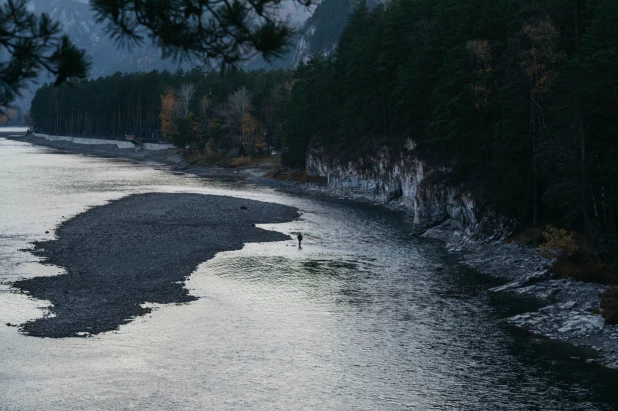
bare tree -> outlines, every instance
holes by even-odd
[[[238,136],[241,143],[246,141],[246,131],[245,122],[249,113],[252,98],[251,94],[247,88],[243,86],[235,92],[230,95],[222,113],[225,119],[224,126],[229,129]]]
[[[228,108],[232,109],[233,112],[243,114],[248,111],[252,100],[252,97],[250,92],[247,88],[243,86],[235,92],[231,94],[228,100]]]
[[[195,86],[192,84],[184,84],[180,86],[180,87],[177,93],[177,97],[180,102],[181,106],[181,110],[184,118],[186,119],[189,115],[190,111],[190,103],[193,96],[195,92]]]

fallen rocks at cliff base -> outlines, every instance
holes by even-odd
[[[510,293],[539,300],[547,304],[536,311],[523,313],[505,319],[508,323],[537,335],[569,343],[581,347],[592,349],[600,355],[594,361],[609,367],[618,368],[618,325],[606,325],[600,313],[599,293],[606,287],[602,285],[554,278],[547,268],[551,261],[541,257],[537,248],[524,246],[514,243],[473,241],[453,229],[449,221],[424,232],[423,237],[444,241],[448,250],[457,254],[461,263],[483,273],[509,281],[505,284],[491,289],[492,293]]]

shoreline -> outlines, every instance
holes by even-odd
[[[535,247],[525,246],[514,243],[482,243],[468,240],[452,230],[447,221],[443,225],[427,230],[423,237],[442,240],[448,251],[455,254],[461,263],[482,273],[508,281],[504,285],[488,289],[491,294],[498,295],[505,293],[538,300],[543,306],[537,310],[516,315],[505,319],[506,322],[537,336],[568,343],[574,346],[592,350],[598,354],[598,358],[586,360],[609,368],[618,369],[618,325],[606,325],[600,313],[600,301],[598,295],[606,286],[600,284],[579,282],[571,279],[561,279],[553,277],[548,268],[551,261],[541,257]]]
[[[8,140],[24,142],[32,144],[36,146],[46,147],[68,152],[107,158],[118,158],[146,162],[150,161],[155,162],[159,162],[173,166],[183,166],[187,164],[178,153],[176,149],[158,150],[151,150],[131,148],[132,149],[122,149],[113,144],[98,144],[94,145],[84,144],[79,144],[63,140],[51,140],[31,134],[18,137],[14,136],[4,136],[0,135]]]
[[[536,248],[514,244],[474,241],[466,238],[447,221],[427,230],[420,236],[442,241],[447,251],[455,255],[460,263],[487,275],[506,280],[506,284],[488,291],[495,294],[506,293],[535,298],[544,303],[544,307],[536,311],[521,314],[505,319],[510,324],[539,336],[568,343],[583,348],[592,349],[599,354],[599,358],[587,361],[618,369],[618,325],[605,325],[600,314],[598,292],[604,289],[604,285],[552,278],[547,268],[550,261],[541,258]],[[42,138],[29,136],[10,139],[72,152],[105,157],[120,158],[144,162],[155,162],[169,166],[171,170],[193,175],[238,174],[246,177],[253,182],[289,192],[366,202],[377,204],[374,199],[312,183],[299,186],[292,181],[279,181],[262,176],[268,170],[252,168],[228,169],[189,165],[176,153],[169,150],[149,156],[130,150],[111,149],[102,147],[92,148],[64,142],[50,142]],[[388,208],[404,211],[401,207],[378,203]]]

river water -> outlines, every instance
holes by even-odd
[[[489,294],[486,290],[500,282],[457,265],[438,243],[410,237],[410,223],[403,215],[375,206],[286,194],[238,179],[179,175],[144,164],[67,154],[0,138],[0,410],[85,409],[344,410],[454,409],[609,410],[618,407],[617,373],[585,362],[586,352],[530,336],[508,326],[503,319],[538,303]],[[44,315],[47,304],[18,293],[9,285],[17,279],[60,274],[62,269],[43,265],[25,249],[33,241],[53,238],[55,225],[87,209],[130,194],[149,192],[192,192],[234,196],[295,206],[303,213],[300,221],[263,227],[290,234],[297,231],[304,232],[303,250],[298,250],[292,237],[287,243],[247,244],[243,250],[222,253],[198,267],[185,285],[199,300],[185,305],[157,306],[149,316],[137,318],[116,331],[87,338],[47,339],[24,336],[13,325]]]

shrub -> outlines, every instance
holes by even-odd
[[[579,281],[613,285],[618,285],[618,271],[616,266],[610,266],[600,259],[598,255],[593,254],[587,246],[583,237],[576,241],[576,234],[571,232],[551,226],[548,226],[543,233],[545,241],[540,247],[540,252],[543,257],[547,258],[551,258],[555,260],[551,267],[551,271],[557,278],[571,278]]]
[[[183,154],[185,159],[189,164],[193,164],[197,162],[202,159],[202,156],[199,150],[192,149],[190,150],[185,150]]]
[[[545,243],[540,246],[540,252],[543,257],[548,258],[566,259],[572,256],[580,250],[575,238],[575,234],[564,229],[560,229],[550,225],[548,225],[543,233],[543,237],[545,238]]]
[[[602,310],[602,315],[605,320],[605,324],[618,324],[618,287],[613,287],[607,289],[600,294],[600,303]]]
[[[600,283],[607,284],[613,284],[612,273],[608,270],[607,265],[599,261],[595,260],[593,256],[585,255],[578,255],[567,260],[558,260],[551,266],[551,271],[557,278],[572,278],[579,281]]]
[[[309,176],[306,171],[302,171],[296,178],[296,183],[298,184],[302,184],[315,183],[322,184],[326,182],[326,180],[324,177],[316,176]]]
[[[231,159],[230,166],[232,167],[236,167],[245,166],[251,163],[251,158],[248,156],[239,156],[241,157],[236,157]]]
[[[571,278],[579,281],[613,285],[618,285],[618,270],[616,266],[607,264],[600,260],[595,256],[589,253],[583,252],[578,252],[568,258],[564,259],[557,259],[553,264],[550,270],[557,278]]]
[[[521,244],[529,246],[540,246],[545,240],[544,232],[541,228],[532,226],[528,227],[518,235],[515,239]]]
[[[215,142],[213,138],[209,138],[205,145],[204,146],[204,152],[205,156],[209,157],[213,157],[217,155],[216,149]]]

